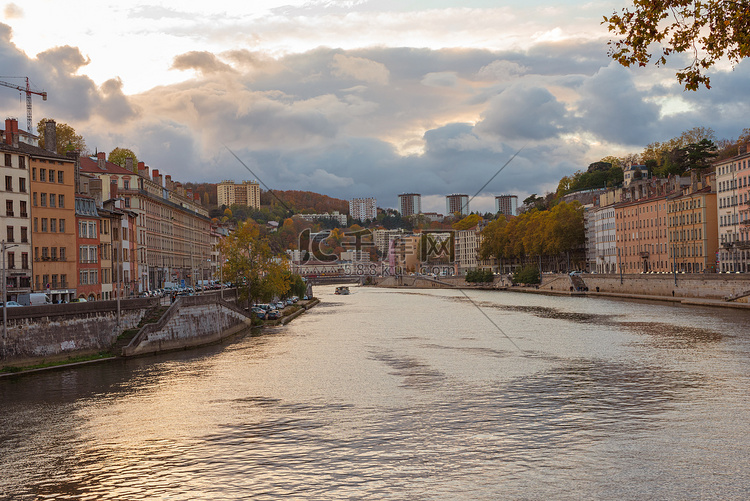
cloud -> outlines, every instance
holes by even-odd
[[[455,87],[458,83],[458,79],[455,73],[451,72],[438,72],[436,73],[429,73],[425,75],[421,82],[424,85],[430,87]]]
[[[212,53],[205,51],[192,51],[176,56],[175,55],[171,69],[184,70],[194,69],[205,75],[220,72],[230,72],[234,71],[230,66],[222,62]]]
[[[5,7],[3,11],[4,17],[7,19],[19,19],[24,17],[24,12],[22,8],[14,3],[8,3]]]
[[[658,105],[649,101],[649,94],[645,91],[637,89],[629,71],[613,62],[607,67],[601,69],[592,77],[583,82],[580,89],[581,98],[578,104],[581,120],[587,130],[604,140],[632,145],[645,144],[649,142],[658,128],[660,110]]]
[[[528,87],[517,85],[510,88],[491,100],[486,110],[482,115],[482,121],[477,126],[477,130],[482,133],[510,139],[544,140],[558,136],[570,123],[565,107],[547,89],[538,87]]]
[[[350,77],[358,80],[381,85],[388,85],[389,73],[387,68],[382,64],[365,58],[346,56],[342,54],[335,54],[331,65],[333,75],[340,77]]]

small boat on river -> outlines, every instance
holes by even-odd
[[[338,295],[349,295],[350,293],[349,288],[346,286],[338,286],[340,287],[336,287],[335,294]]]

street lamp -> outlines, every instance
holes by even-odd
[[[17,244],[13,244],[9,245],[3,240],[0,244],[2,251],[2,287],[3,309],[3,343],[5,344],[7,336],[7,295],[6,266],[5,262],[6,250],[10,248],[17,247]]]

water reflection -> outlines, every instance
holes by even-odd
[[[402,292],[362,289],[342,300],[331,289],[319,291],[325,302],[287,326],[200,350],[0,380],[0,499],[192,500],[261,499],[456,499],[693,498],[743,499],[750,477],[743,465],[750,461],[747,385],[750,380],[750,350],[743,316],[721,313],[708,322],[704,312],[620,303],[478,292],[471,295],[493,321],[523,340],[526,351],[515,350],[469,302],[452,291]]]

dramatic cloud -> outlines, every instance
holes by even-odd
[[[38,4],[24,4],[24,17],[10,20],[8,5],[5,9],[6,23],[24,28],[22,36],[0,23],[0,65],[6,75],[29,76],[34,87],[48,91],[48,102],[34,98],[34,118],[50,117],[74,126],[93,150],[109,151],[117,146],[130,148],[148,165],[183,182],[259,179],[271,188],[311,190],[337,197],[376,196],[379,206],[396,207],[399,192],[422,192],[424,210],[445,212],[444,195],[457,192],[473,195],[472,210],[493,211],[495,194],[510,193],[523,197],[554,190],[560,178],[608,155],[639,153],[648,142],[667,140],[694,126],[713,127],[719,137],[736,137],[747,125],[749,106],[741,97],[750,85],[750,66],[744,62],[733,71],[718,69],[711,72],[713,90],[687,93],[674,83],[673,70],[658,68],[624,69],[606,57],[606,35],[598,20],[614,6],[564,1],[558,6],[483,8],[479,0],[451,8],[420,9],[419,3],[351,1],[298,2],[290,6],[275,0],[263,0],[264,11],[245,3],[230,14],[215,10],[211,5],[186,3],[178,8],[125,3],[118,11],[90,4],[91,11],[101,14],[101,23],[73,32],[82,45],[70,41],[65,33],[23,24]],[[0,109],[8,116],[24,116],[25,103],[13,89],[0,89]],[[38,50],[20,50],[46,38],[55,39]],[[53,19],[63,7],[45,2]],[[252,170],[252,174],[228,151],[228,147]],[[132,92],[133,80],[149,79]]]

